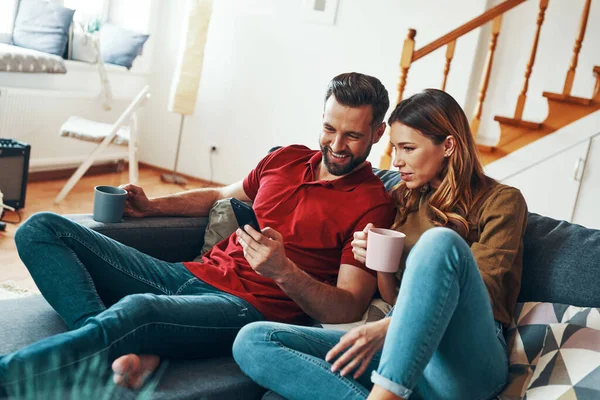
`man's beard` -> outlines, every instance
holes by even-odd
[[[343,153],[341,154],[350,156],[344,159],[345,164],[341,165],[337,165],[335,162],[331,162],[330,157],[334,157],[331,153],[331,148],[328,146],[320,146],[322,154],[322,158],[327,171],[331,174],[335,176],[342,176],[350,173],[357,167],[363,163],[367,158],[370,152],[372,145],[370,142],[369,146],[363,154],[357,157],[350,153]]]

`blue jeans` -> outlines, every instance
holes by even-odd
[[[122,355],[130,353],[152,354],[168,358],[199,358],[230,354],[233,341],[240,328],[249,322],[265,320],[263,316],[244,300],[221,291],[196,278],[182,263],[170,263],[153,258],[58,215],[50,213],[39,213],[34,215],[18,229],[15,239],[19,254],[45,298],[60,315],[71,331],[47,338],[13,353],[0,357],[0,383],[18,379],[24,368],[38,376],[57,368],[56,359],[65,360],[58,368],[66,368],[95,356],[101,356],[109,362]]]
[[[374,384],[406,399],[413,393],[426,399],[490,399],[501,391],[508,378],[508,364],[505,341],[501,324],[495,322],[488,294],[470,249],[465,241],[453,231],[445,228],[434,228],[425,232],[410,253],[399,294],[393,313],[383,349],[374,356],[366,372],[357,381],[349,374],[345,377],[330,371],[331,364],[324,361],[325,354],[337,343],[344,332],[266,322],[252,323],[241,330],[234,344],[233,353],[242,370],[259,384],[276,392],[289,399],[365,399]]]

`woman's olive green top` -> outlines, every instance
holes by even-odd
[[[495,182],[485,196],[467,217],[470,228],[466,240],[471,249],[489,294],[495,319],[508,326],[512,318],[521,284],[523,253],[523,237],[527,221],[527,205],[522,195],[518,189]],[[407,255],[423,233],[434,226],[428,218],[428,201],[431,191],[423,193],[418,210],[409,214],[405,223],[395,229],[406,234],[405,245],[398,275],[400,280],[404,270]]]

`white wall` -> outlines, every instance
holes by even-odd
[[[317,149],[324,91],[329,80],[340,72],[359,71],[379,77],[389,90],[391,102],[395,103],[399,59],[403,41],[409,27],[417,28],[417,49],[483,12],[486,4],[477,0],[464,0],[449,2],[430,0],[415,2],[404,0],[340,0],[336,25],[320,25],[304,21],[303,0],[256,0],[251,3],[243,0],[215,0],[205,53],[203,73],[196,110],[193,116],[186,118],[178,171],[205,179],[210,179],[209,149],[213,144],[219,149],[214,158],[214,181],[228,183],[242,179],[271,146],[301,143]],[[161,2],[160,19],[155,37],[154,61],[149,80],[153,96],[145,110],[140,148],[142,161],[167,168],[173,168],[180,116],[167,112],[168,94],[180,45],[185,5],[183,0]],[[461,104],[465,103],[479,33],[473,32],[459,42],[448,88]],[[419,66],[411,71],[405,95],[409,95],[427,87],[440,87],[444,61],[444,49],[440,49],[436,54],[418,62]],[[382,145],[374,147],[371,159],[376,165],[383,149]]]
[[[539,6],[539,1],[530,0],[505,14],[499,39],[489,88],[484,108],[478,141],[495,143],[499,136],[499,125],[492,119],[496,115],[513,117],[517,99],[523,86],[525,69],[530,57]],[[541,34],[537,55],[529,83],[528,97],[523,118],[535,122],[540,122],[545,119],[548,109],[546,100],[541,93],[545,91],[561,93],[572,55],[585,0],[549,1]],[[590,97],[594,86],[593,66],[600,65],[600,55],[597,51],[600,47],[600,2],[592,2],[587,29],[580,53],[572,92],[573,96]],[[480,53],[488,50],[489,34],[481,37]],[[471,99],[476,99],[478,87],[474,86],[469,94]],[[493,0],[491,6],[502,1]],[[478,84],[480,76],[474,76]]]

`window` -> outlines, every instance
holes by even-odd
[[[82,27],[89,31],[94,31],[94,23],[107,21],[126,29],[143,33],[148,33],[150,27],[150,23],[152,0],[55,0],[67,7],[76,10],[74,17],[74,21],[81,24]]]
[[[99,27],[99,23],[108,19],[108,11],[110,4],[109,0],[63,0],[62,2],[64,7],[70,8],[76,10],[73,18],[74,22],[79,24],[85,31],[96,31]]]
[[[0,43],[9,43],[11,42],[13,26],[15,16],[18,2],[18,0],[0,0]]]

